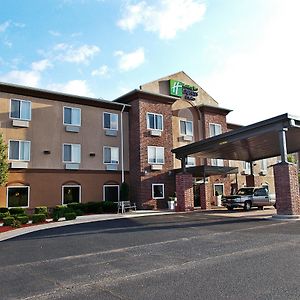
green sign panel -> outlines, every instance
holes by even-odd
[[[176,80],[170,79],[170,95],[173,96],[181,98],[184,96],[185,99],[190,100],[197,100],[194,98],[198,96],[198,88],[195,87],[190,85],[184,84],[183,82]]]

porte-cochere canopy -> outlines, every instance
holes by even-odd
[[[236,130],[231,131],[181,147],[172,150],[178,159],[182,159],[192,154],[196,154],[201,157],[206,158],[215,158],[233,160],[249,161],[249,162],[281,155],[283,159],[287,153],[300,152],[300,118],[287,113],[254,124],[242,127]]]

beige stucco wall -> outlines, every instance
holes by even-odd
[[[44,99],[40,99],[31,97],[0,93],[1,115],[0,113],[1,130],[6,140],[14,139],[31,141],[31,157],[27,168],[40,169],[64,169],[64,165],[62,156],[63,150],[63,143],[81,144],[81,158],[80,169],[85,170],[105,170],[105,166],[103,163],[103,146],[110,146],[119,147],[119,165],[118,169],[121,170],[121,156],[120,111],[116,111],[102,108]],[[29,128],[13,127],[12,121],[9,117],[10,103],[11,98],[17,99],[30,100],[32,103],[32,117],[29,123]],[[80,133],[66,132],[63,123],[63,106],[81,108],[81,124]],[[110,112],[119,114],[118,137],[106,136],[103,127],[103,112]],[[123,112],[124,144],[124,169],[129,171],[129,160],[128,155],[129,151],[128,136],[129,125],[128,112]],[[49,150],[51,154],[44,154],[43,150]],[[94,157],[89,155],[91,152],[95,153]]]

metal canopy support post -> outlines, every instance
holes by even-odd
[[[279,131],[279,138],[280,146],[281,158],[281,162],[287,163],[288,162],[287,157],[287,149],[286,138],[286,134],[287,128],[283,128],[283,129]]]
[[[181,160],[181,168],[183,173],[186,173],[186,165],[187,157],[185,156],[186,157],[182,157]]]

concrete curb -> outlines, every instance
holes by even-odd
[[[272,218],[272,219],[277,220],[295,221],[299,221],[300,219],[300,215],[274,215]]]
[[[47,224],[43,224],[27,227],[20,228],[5,232],[0,233],[0,242],[19,236],[38,231],[48,229],[62,227],[72,225],[103,221],[119,219],[133,218],[158,215],[163,215],[174,214],[177,212],[169,211],[153,212],[137,211],[136,213],[120,214],[104,214],[84,216],[79,216],[74,220],[67,221],[63,220],[56,222],[52,222]]]

